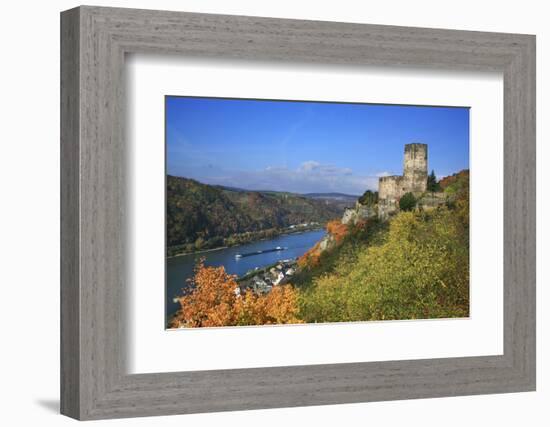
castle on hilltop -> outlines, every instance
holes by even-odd
[[[428,149],[427,144],[417,143],[405,144],[404,157],[403,175],[385,176],[379,178],[378,199],[378,216],[383,219],[398,209],[399,200],[405,193],[413,193],[415,196],[426,192],[428,178],[427,165],[428,157],[427,153]]]
[[[375,217],[385,220],[392,214],[399,210],[399,201],[406,193],[411,193],[415,196],[417,208],[430,209],[445,203],[445,197],[443,193],[432,192],[427,195],[428,183],[428,153],[428,144],[417,143],[405,144],[404,152],[403,175],[384,176],[379,178],[377,202],[363,204],[358,200],[354,206],[345,209],[341,222],[345,224],[351,223],[355,224],[360,221]]]

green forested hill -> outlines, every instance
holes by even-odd
[[[325,200],[317,200],[290,193],[248,191],[236,189],[225,188],[203,184],[191,179],[167,176],[167,245],[171,247],[178,246],[182,250],[204,249],[233,243],[232,239],[239,241],[239,234],[256,233],[260,237],[268,237],[270,233],[274,235],[278,230],[294,224],[309,222],[318,222],[322,224],[331,219],[341,217],[342,208]]]

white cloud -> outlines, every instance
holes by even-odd
[[[226,170],[221,174],[198,180],[211,184],[215,184],[254,190],[288,191],[297,193],[336,192],[359,195],[368,190],[377,190],[378,184],[378,176],[355,175],[350,168],[343,168],[311,160],[302,163],[298,168],[294,169],[278,166],[271,166],[259,171],[230,171]]]
[[[304,162],[303,162],[298,169],[300,171],[308,172],[319,168],[321,165],[320,163],[312,160]]]
[[[333,165],[327,164],[322,164],[314,160],[310,160],[302,163],[296,172],[314,173],[324,175],[352,175],[353,171],[349,168],[340,168]]]

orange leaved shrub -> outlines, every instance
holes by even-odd
[[[334,220],[329,222],[328,222],[326,226],[327,232],[333,236],[336,242],[336,243],[340,243],[348,233],[348,227],[339,220]]]
[[[274,287],[268,294],[259,295],[250,290],[240,294],[235,275],[226,274],[224,267],[204,267],[204,260],[200,260],[195,269],[195,275],[189,281],[191,286],[184,295],[178,298],[181,307],[170,322],[170,327],[174,328],[189,327],[202,327],[256,325],[284,323],[301,323],[297,316],[298,311],[297,298],[298,291],[288,284]]]
[[[243,297],[239,298],[237,306],[238,312],[238,325],[255,325],[276,324],[303,323],[303,321],[297,317],[298,313],[298,291],[290,285],[286,284],[273,287],[269,293],[263,295],[259,295],[251,291],[247,291]]]
[[[302,268],[311,268],[319,265],[322,252],[320,243],[318,243],[302,255],[298,260],[298,266]],[[348,225],[342,224],[340,220],[334,220],[327,223],[326,228],[327,232],[336,244],[340,244],[349,232]]]
[[[300,257],[298,258],[297,263],[300,268],[310,268],[319,265],[320,261],[321,250],[319,242],[317,244],[307,251]]]

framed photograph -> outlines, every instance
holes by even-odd
[[[469,317],[469,107],[448,107],[277,100],[206,98],[167,95],[165,104],[166,150],[166,311],[168,328],[211,327]],[[406,142],[413,135],[428,143]],[[428,151],[435,153],[429,159],[432,170],[428,173]],[[446,171],[439,178],[434,169]]]
[[[61,412],[76,419],[97,419],[527,391],[535,390],[535,36],[528,35],[382,26],[83,6],[61,14],[61,202]]]

